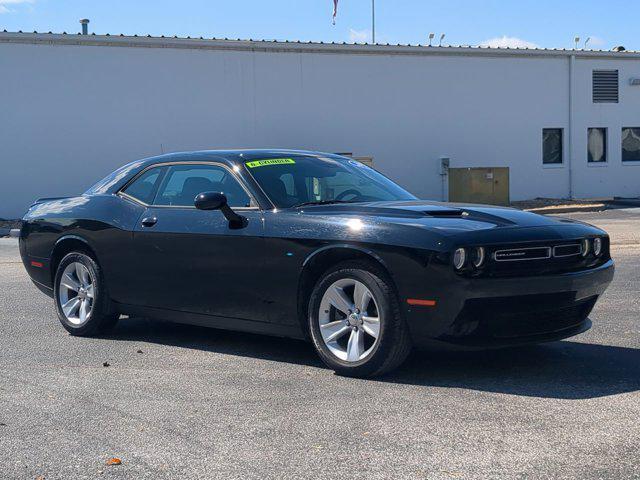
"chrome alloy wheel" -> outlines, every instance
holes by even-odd
[[[349,362],[357,362],[362,360],[372,353],[379,340],[381,318],[377,304],[370,290],[360,281],[348,278],[343,278],[335,282],[327,289],[322,298],[319,309],[319,326],[324,343],[331,353],[341,360]]]
[[[72,324],[78,326],[82,325],[87,322],[91,314],[94,303],[94,287],[91,275],[87,267],[79,262],[71,262],[65,269],[60,280],[58,299],[60,303],[61,309],[66,319]]]

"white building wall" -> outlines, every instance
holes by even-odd
[[[624,60],[620,61],[583,59],[576,59],[575,66],[574,98],[575,112],[573,126],[574,137],[572,166],[574,174],[573,184],[574,196],[578,198],[621,196],[640,196],[640,162],[622,162],[622,150],[621,139],[623,127],[640,127],[640,86],[630,86],[630,78],[640,78],[640,62]],[[592,103],[592,70],[619,69],[619,103]],[[607,162],[603,164],[587,162],[587,130],[596,127],[608,128]]]
[[[299,148],[373,156],[376,167],[420,197],[442,199],[439,156],[449,156],[453,167],[483,166],[510,166],[511,199],[569,196],[568,157],[562,167],[542,167],[542,128],[565,127],[565,143],[569,136],[569,57],[536,55],[416,55],[393,52],[369,54],[254,50],[163,48],[50,44],[3,43],[0,33],[0,106],[0,217],[19,217],[35,197],[76,195],[115,168],[134,159],[172,151],[225,148]],[[621,103],[615,106],[591,104],[591,67],[621,68],[621,82],[635,71],[640,75],[640,60],[576,60],[574,91],[573,192],[578,196],[640,195],[640,166],[620,166],[620,125],[640,126],[640,87],[621,87]],[[609,166],[586,167],[586,126],[609,126]]]

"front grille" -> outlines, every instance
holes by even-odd
[[[570,245],[564,245],[554,246],[553,251],[553,257],[565,257],[579,255],[582,253],[582,244],[572,244]]]
[[[609,259],[607,239],[603,239],[604,243],[602,255],[597,258],[592,255],[582,256],[582,243],[577,240],[560,241],[489,246],[485,246],[488,260],[483,268],[468,272],[471,276],[508,277],[544,275],[575,272],[588,269],[601,265]]]
[[[497,338],[504,339],[546,334],[560,331],[580,325],[588,316],[597,300],[597,296],[575,302],[575,291],[555,294],[529,295],[483,299],[472,299],[466,301],[463,309],[457,317],[451,332],[452,336],[472,335],[483,338]]]
[[[528,248],[521,248],[495,251],[493,256],[495,261],[501,262],[506,261],[519,261],[532,260],[547,259],[551,257],[551,247],[530,247]]]

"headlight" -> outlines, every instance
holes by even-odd
[[[590,250],[590,241],[587,239],[583,239],[581,243],[581,255],[585,258],[588,254]]]
[[[601,255],[602,251],[602,239],[598,237],[597,237],[593,239],[593,251],[595,256],[597,257]]]
[[[453,264],[455,269],[457,270],[461,270],[464,266],[466,262],[466,250],[463,248],[459,248],[455,250],[453,257]]]
[[[472,261],[474,267],[478,268],[482,266],[484,262],[485,258],[485,249],[482,247],[477,247],[473,250]]]

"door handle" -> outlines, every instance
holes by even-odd
[[[142,220],[142,226],[146,227],[150,227],[154,226],[157,222],[157,218],[155,217],[147,217]]]

